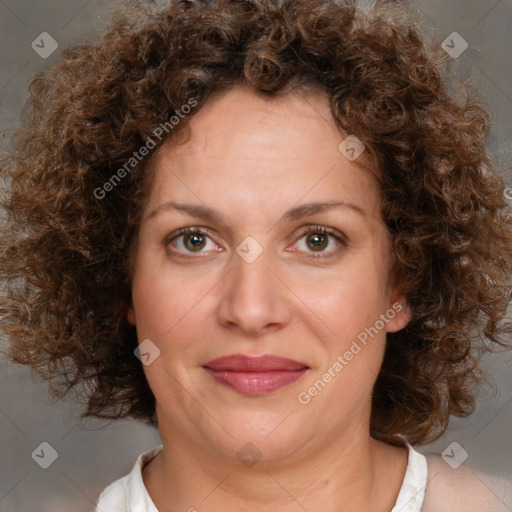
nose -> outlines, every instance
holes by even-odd
[[[222,281],[222,295],[217,312],[219,321],[223,327],[237,330],[251,336],[258,336],[281,329],[289,323],[291,317],[292,299],[292,293],[279,277],[279,273],[273,268],[264,251],[254,262],[248,263],[236,255],[237,260],[231,270]]]

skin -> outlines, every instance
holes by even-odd
[[[386,334],[403,328],[410,319],[409,309],[390,282],[391,240],[379,210],[380,195],[371,175],[360,167],[364,154],[352,163],[337,148],[346,136],[333,121],[326,95],[318,91],[268,99],[242,88],[235,88],[207,103],[190,121],[190,138],[182,145],[165,145],[154,157],[154,177],[139,234],[135,260],[129,322],[136,326],[139,340],[151,339],[161,353],[144,371],[156,399],[163,451],[142,470],[145,485],[159,511],[182,511],[194,508],[202,512],[225,510],[267,511],[270,507],[282,511],[390,511],[396,500],[407,466],[407,450],[376,441],[369,436],[371,393],[383,358]],[[214,381],[201,365],[215,358],[235,354],[256,355],[273,354],[304,362],[310,369],[299,381],[264,396],[244,396]],[[308,390],[349,347],[354,339],[399,302],[402,308],[307,405],[298,402],[298,393]],[[339,207],[291,221],[279,220],[287,210],[309,202],[338,200],[356,207]],[[201,219],[164,205],[170,201],[205,206],[218,211],[223,221]],[[309,224],[328,227],[347,238],[344,245],[331,235],[320,238],[325,244],[319,252],[304,231]],[[198,253],[184,235],[170,241],[179,227],[203,227],[209,233]],[[246,263],[235,250],[250,235],[264,250],[254,262]],[[235,455],[249,441],[261,452],[261,459],[249,468]]]

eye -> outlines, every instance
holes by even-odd
[[[291,249],[293,252],[298,251],[318,253],[327,253],[326,256],[317,256],[313,255],[312,257],[326,257],[338,253],[342,248],[347,246],[347,239],[343,234],[325,226],[308,226],[305,232],[303,232],[295,247]],[[325,250],[333,245],[335,246],[329,250]],[[304,243],[300,242],[304,239]]]
[[[190,228],[188,227],[180,229],[171,235],[166,240],[166,246],[170,245],[176,248],[177,250],[170,249],[171,253],[197,253],[206,252],[202,250],[206,247],[206,250],[219,250],[217,246],[210,237],[207,231],[201,228],[195,227]],[[208,249],[208,239],[211,243]]]
[[[326,253],[326,256],[315,255],[313,253],[310,257],[327,257],[336,254],[343,248],[347,246],[347,239],[343,234],[325,226],[309,226],[302,233],[296,245],[289,251],[294,252]],[[177,230],[166,239],[166,247],[172,246],[174,249],[167,249],[171,254],[184,255],[195,253],[199,254],[209,250],[218,251],[222,250],[212,240],[207,230],[197,227],[188,227]],[[326,249],[333,245],[336,247],[327,251]],[[304,243],[300,243],[304,239]]]

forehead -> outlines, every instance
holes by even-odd
[[[177,157],[185,153],[189,158],[200,157],[206,153],[211,157],[219,158],[224,156],[232,158],[238,155],[246,157],[250,155],[261,161],[267,157],[270,159],[288,150],[288,158],[304,158],[307,151],[314,148],[318,153],[325,149],[336,149],[340,139],[344,135],[336,124],[330,110],[328,95],[320,89],[306,92],[301,90],[281,96],[267,96],[244,87],[237,86],[221,94],[203,106],[199,112],[192,117],[190,124],[191,139],[183,145],[176,145],[174,152]],[[264,147],[266,151],[258,154],[256,150]],[[300,145],[295,144],[300,138]],[[228,156],[225,149],[229,149]]]
[[[234,88],[209,102],[190,120],[187,141],[178,145],[168,142],[157,154],[154,163],[154,181],[150,200],[151,205],[185,195],[188,199],[221,206],[229,195],[232,204],[251,208],[280,209],[281,205],[295,204],[303,199],[309,201],[332,199],[354,201],[372,210],[379,198],[374,179],[368,170],[364,153],[357,161],[350,161],[338,147],[347,136],[337,125],[330,110],[328,95],[319,90],[302,94],[294,93],[279,97],[265,97],[248,89]]]

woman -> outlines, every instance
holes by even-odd
[[[512,264],[512,221],[503,192],[504,185],[484,147],[490,119],[474,97],[461,104],[451,97],[441,77],[438,55],[426,49],[419,32],[403,12],[384,3],[370,12],[358,10],[352,1],[297,0],[174,2],[162,10],[139,4],[119,15],[99,42],[66,50],[58,63],[31,83],[32,114],[13,140],[13,151],[3,164],[12,188],[4,203],[10,225],[2,238],[2,277],[8,282],[2,301],[11,358],[56,378],[52,390],[79,388],[88,401],[84,416],[139,419],[159,428],[162,445],[141,455],[130,474],[105,488],[96,505],[98,511],[341,510],[393,511],[498,510],[504,506],[471,472],[449,468],[440,458],[423,456],[412,447],[440,437],[451,415],[464,416],[473,411],[481,350],[506,345],[504,318],[509,299]]]

